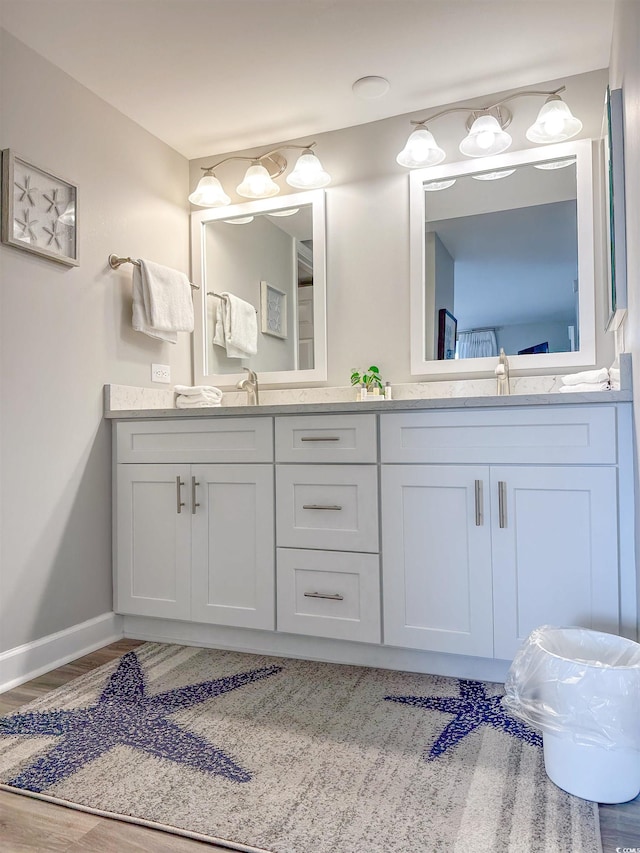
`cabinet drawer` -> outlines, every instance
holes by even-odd
[[[121,463],[142,462],[186,462],[190,463],[213,462],[273,462],[273,433],[272,420],[266,417],[222,418],[193,421],[170,421],[120,422],[116,424],[117,461]]]
[[[387,413],[380,416],[381,444],[381,460],[387,463],[519,463],[574,464],[616,464],[616,414],[614,406],[575,406],[568,407],[528,408],[454,412]]]
[[[377,643],[381,642],[380,619],[379,562],[377,555],[285,549],[277,548],[277,627],[279,631],[331,638]]]
[[[281,546],[348,551],[378,552],[377,466],[307,466],[287,465],[277,467],[276,481],[277,497],[277,544]]]
[[[285,462],[362,463],[377,461],[377,448],[375,415],[311,415],[276,418],[276,461]]]

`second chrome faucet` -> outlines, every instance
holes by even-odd
[[[259,405],[259,387],[257,374],[251,369],[245,367],[243,368],[248,374],[247,378],[246,378],[237,383],[237,389],[247,391],[247,405]]]

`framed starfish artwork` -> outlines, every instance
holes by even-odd
[[[24,160],[10,149],[2,151],[2,208],[1,239],[3,243],[70,266],[78,266],[78,189],[76,185]]]
[[[282,339],[287,339],[287,294],[265,281],[261,281],[261,332]]]

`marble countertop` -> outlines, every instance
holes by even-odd
[[[112,409],[109,404],[109,386],[105,386],[105,418],[112,419],[209,418],[214,417],[342,413],[377,413],[395,411],[423,411],[445,409],[487,408],[589,404],[605,404],[629,402],[633,399],[631,390],[611,391],[601,391],[586,393],[559,393],[517,394],[506,396],[481,396],[388,400],[381,399],[372,401],[290,403],[253,406],[240,405],[187,409],[163,408]]]

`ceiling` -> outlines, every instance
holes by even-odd
[[[607,67],[612,34],[613,0],[0,0],[0,21],[6,30],[189,159],[281,142],[479,96]],[[391,91],[377,100],[364,101],[352,94],[352,82],[370,74],[388,78]]]

